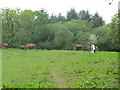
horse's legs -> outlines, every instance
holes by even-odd
[[[36,47],[34,47],[34,50],[36,50]]]
[[[27,47],[25,47],[24,49],[26,52],[27,48]]]
[[[74,50],[76,50],[76,47],[74,47]]]
[[[82,49],[83,51],[83,46]]]

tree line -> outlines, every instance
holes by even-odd
[[[90,50],[90,47],[91,43],[94,43],[97,47],[98,50],[117,51],[119,51],[120,50],[119,37],[118,33],[119,33],[117,28],[119,23],[118,21],[119,15],[117,14],[114,16],[111,22],[112,23],[106,24],[102,18],[97,12],[93,15],[89,13],[89,11],[82,10],[79,12],[75,12],[77,11],[73,8],[72,8],[68,11],[66,16],[63,16],[60,12],[59,15],[50,15],[44,10],[33,11],[31,10],[25,10],[5,8],[3,10],[2,8],[0,12],[2,15],[2,42],[4,43],[8,43],[10,48],[17,48],[21,45],[25,45],[31,43],[32,43],[36,44],[38,49],[43,49],[54,50],[52,49],[61,50],[71,50],[73,49],[73,45],[80,44],[82,44],[84,46],[84,50]]]

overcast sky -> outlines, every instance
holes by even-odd
[[[78,12],[81,10],[89,10],[90,14],[95,14],[93,13],[98,12],[100,16],[102,16],[104,21],[108,23],[111,21],[112,16],[113,16],[117,13],[118,7],[118,1],[120,0],[113,0],[113,3],[112,0],[0,0],[0,8],[5,8],[5,7],[14,9],[19,8],[23,10],[25,9],[38,10],[42,9],[42,8],[46,10],[49,14],[50,14],[54,13],[52,14],[58,15],[58,13],[62,13],[62,15],[66,15],[67,13],[71,8],[76,8],[74,9]],[[109,2],[112,2],[111,6],[110,4],[109,6]]]

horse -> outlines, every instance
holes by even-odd
[[[20,49],[24,49],[25,47],[25,45],[21,45],[20,48]]]
[[[6,43],[1,44],[4,45],[2,46],[8,48],[8,44]]]
[[[8,49],[9,48],[7,43],[1,43],[0,46],[1,49]]]
[[[91,46],[91,53],[95,53],[96,49],[95,45],[93,43]]]
[[[27,45],[26,44],[24,48],[25,52],[26,50],[31,48],[35,49],[36,48],[36,44],[28,44]]]
[[[83,50],[83,45],[74,45],[74,50]]]

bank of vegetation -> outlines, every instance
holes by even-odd
[[[83,51],[63,50],[39,50],[41,49],[35,50],[30,50],[25,52],[25,51],[18,49],[7,49],[5,50],[1,50],[3,51],[2,70],[2,84],[3,88],[118,88],[118,78],[119,80],[118,71],[118,54],[119,53],[115,52],[98,51],[94,54],[90,53],[90,51]]]
[[[32,43],[36,44],[38,49],[43,49],[54,50],[52,49],[60,50],[64,49],[65,50],[69,50],[73,49],[73,45],[77,44],[81,44],[84,46],[84,50],[89,50],[92,42],[99,48],[96,49],[100,50],[111,51],[118,51],[120,50],[120,46],[119,41],[120,38],[118,34],[119,33],[118,30],[119,20],[118,22],[119,15],[117,14],[114,16],[113,17],[112,21],[108,24],[105,23],[101,16],[97,12],[93,15],[89,13],[89,11],[82,10],[79,12],[75,12],[77,11],[73,8],[72,8],[67,12],[66,16],[63,16],[60,12],[59,15],[50,15],[44,10],[40,10],[36,11],[28,10],[15,9],[15,10],[7,8],[5,8],[1,10],[2,18],[2,42],[4,43],[8,43],[10,48],[17,48],[21,45],[25,45],[31,43]]]

